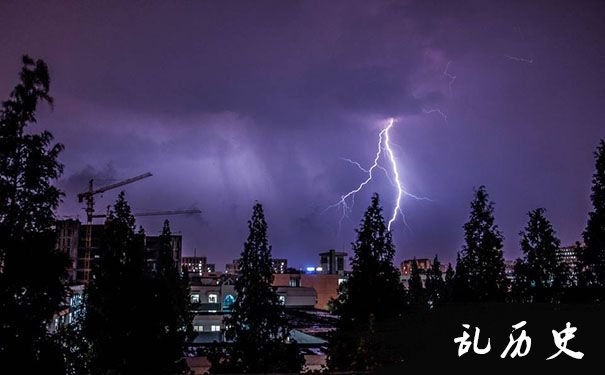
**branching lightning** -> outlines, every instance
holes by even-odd
[[[439,115],[443,119],[446,124],[448,124],[448,118],[447,113],[442,110],[439,108],[423,108],[422,111],[426,114],[431,114],[435,113]]]
[[[450,65],[452,62],[452,60],[449,60],[444,70],[443,75],[449,79],[449,83],[448,84],[450,97],[454,97],[453,96],[452,86],[457,77],[456,76],[449,73],[449,69]]]
[[[517,62],[522,62],[530,64],[533,64],[533,58],[525,58],[509,55],[505,55],[506,58]]]
[[[401,206],[401,202],[404,196],[408,196],[420,200],[428,200],[427,198],[419,197],[406,191],[402,184],[396,157],[392,147],[392,143],[390,137],[390,131],[393,127],[395,123],[395,119],[389,119],[385,128],[380,131],[376,152],[372,164],[369,168],[365,168],[355,161],[345,158],[341,159],[352,164],[367,175],[366,179],[364,180],[354,189],[341,196],[339,201],[326,209],[340,207],[342,210],[342,215],[339,224],[350,212],[354,204],[355,195],[363,189],[375,176],[374,172],[377,168],[383,171],[391,184],[395,188],[396,196],[395,204],[386,228],[390,231],[399,214],[405,220]],[[386,158],[390,167],[390,174],[388,169],[380,164],[381,158]]]

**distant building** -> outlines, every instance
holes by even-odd
[[[204,256],[194,256],[192,257],[182,257],[181,260],[182,267],[187,270],[190,275],[201,275],[205,272],[207,272],[207,258]]]
[[[233,275],[238,274],[240,271],[240,260],[238,259],[234,259],[233,262],[229,263],[225,265],[225,273]]]
[[[401,281],[406,289],[408,286],[409,280],[411,276],[412,265],[415,260],[420,273],[421,280],[423,284],[425,284],[427,271],[431,269],[433,266],[432,260],[427,258],[420,258],[418,259],[409,259],[403,260],[400,264]],[[443,279],[445,279],[445,275],[447,268],[445,264],[441,264],[440,267],[441,274]]]
[[[506,260],[504,261],[505,271],[505,275],[506,279],[512,282],[515,278],[515,267],[516,261],[514,260]]]
[[[146,236],[145,241],[146,256],[146,260],[147,266],[149,270],[155,271],[157,261],[159,254],[161,243],[161,236]],[[172,234],[171,237],[172,258],[176,265],[179,270],[181,269],[182,239],[182,235],[178,234]]]
[[[401,275],[405,277],[411,275],[411,270],[414,260],[422,274],[423,273],[432,267],[432,261],[427,258],[421,258],[419,259],[407,259],[403,261],[400,265],[400,271]]]
[[[273,272],[276,274],[283,274],[288,268],[288,263],[287,259],[275,259],[275,257],[272,261]]]
[[[556,252],[557,260],[561,263],[567,265],[572,275],[573,276],[577,275],[578,271],[579,261],[580,261],[579,257],[584,248],[584,246],[578,242],[573,245],[559,248]]]
[[[277,274],[284,273],[288,268],[288,263],[287,259],[273,258],[272,261],[272,265],[273,273]],[[241,259],[234,259],[233,262],[226,264],[225,269],[226,273],[234,275],[239,273],[241,268]]]
[[[206,263],[205,272],[209,273],[213,273],[216,272],[216,268],[215,264],[207,264]]]
[[[80,222],[77,220],[68,219],[68,220],[57,221],[57,240],[56,249],[68,255],[70,260],[70,265],[68,269],[68,278],[70,283],[75,283],[76,279],[76,274],[78,259],[78,252],[79,234]]]
[[[325,274],[334,275],[339,275],[343,276],[345,272],[345,258],[348,254],[345,252],[338,252],[334,249],[330,249],[330,250],[326,252],[320,253],[320,269],[315,268],[317,272]]]
[[[102,255],[104,236],[104,224],[93,224],[90,229],[91,233],[90,258],[87,260],[86,238],[87,224],[82,224],[79,220],[68,219],[56,221],[57,235],[58,233],[56,248],[68,254],[71,262],[68,270],[69,281],[73,284],[85,284],[89,282],[92,270],[99,261]],[[147,236],[145,240],[146,252],[146,261],[150,268],[154,270],[157,259],[157,252],[159,248],[159,236]],[[176,263],[180,268],[180,262],[182,243],[182,235],[173,235],[171,240],[173,249],[173,256]]]

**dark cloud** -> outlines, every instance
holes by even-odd
[[[61,158],[67,168],[60,184],[66,193],[62,214],[82,214],[75,197],[93,176],[98,184],[151,171],[155,176],[124,188],[134,210],[201,208],[202,217],[173,216],[173,228],[185,234],[185,253],[205,253],[220,266],[240,253],[252,204],[256,199],[265,204],[275,255],[288,257],[295,266],[317,261],[316,253],[330,247],[348,250],[358,222],[373,190],[380,192],[386,213],[392,209],[394,193],[382,175],[357,197],[352,213],[339,228],[340,210],[324,210],[365,176],[341,158],[351,158],[368,167],[375,151],[377,135],[387,116],[399,118],[392,135],[406,188],[432,201],[404,200],[407,226],[398,220],[395,230],[399,258],[439,254],[451,261],[460,245],[473,187],[485,184],[496,203],[497,219],[506,236],[507,257],[517,256],[518,237],[528,210],[545,205],[565,244],[577,240],[585,223],[592,166],[592,152],[603,132],[601,109],[605,103],[603,62],[604,4],[596,2],[468,2],[387,1],[295,1],[155,3],[148,2],[52,3],[3,1],[0,5],[0,92],[8,93],[15,81],[21,53],[44,58],[50,66],[55,110],[42,110],[39,127],[49,128],[67,148]],[[162,217],[139,220],[151,232],[160,230]],[[109,192],[99,199],[98,210],[111,203],[117,192]]]

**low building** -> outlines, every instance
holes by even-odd
[[[317,297],[314,307],[318,309],[327,310],[329,301],[338,296],[338,292],[339,284],[345,279],[336,274],[300,273],[289,273],[287,274],[275,274],[274,277],[273,285],[277,287],[289,287],[294,289],[299,288],[312,288],[315,292]]]

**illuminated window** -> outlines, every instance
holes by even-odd
[[[285,305],[286,300],[286,296],[284,295],[279,295],[278,298],[279,303],[283,305]]]
[[[191,303],[198,303],[200,302],[199,295],[200,294],[192,294],[191,297]]]
[[[197,332],[203,332],[203,326],[201,325],[194,325],[193,328],[194,331]]]
[[[220,330],[220,325],[212,325],[211,327],[211,331],[214,332],[219,332]]]
[[[218,295],[216,293],[212,293],[208,295],[208,303],[217,303],[218,301]]]

